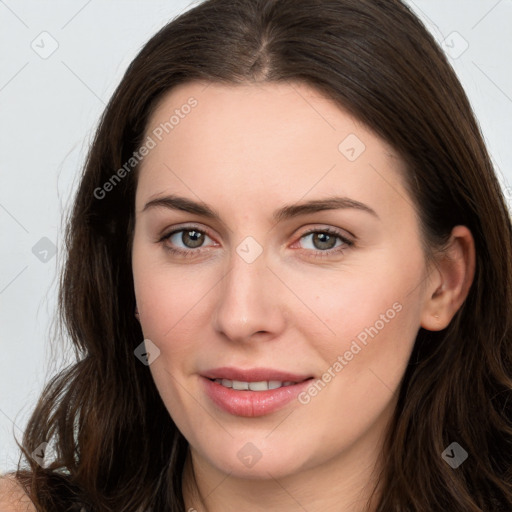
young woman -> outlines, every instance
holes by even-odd
[[[28,463],[13,475],[37,510],[138,511],[290,511],[383,512],[412,511],[492,512],[512,510],[512,231],[509,213],[467,97],[441,50],[418,19],[399,0],[208,0],[186,12],[154,35],[131,64],[103,116],[87,160],[67,230],[68,257],[60,293],[61,316],[77,350],[77,362],[49,383],[30,421],[21,447]],[[44,457],[51,445],[55,455]]]

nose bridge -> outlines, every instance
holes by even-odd
[[[216,330],[223,333],[229,338],[240,341],[248,339],[255,333],[263,332],[276,334],[282,327],[281,307],[278,302],[281,295],[276,289],[276,278],[267,266],[268,260],[268,254],[258,242],[252,237],[246,237],[233,251],[229,259],[229,265],[227,273],[220,284],[218,300],[214,317]]]

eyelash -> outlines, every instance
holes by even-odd
[[[307,252],[311,252],[313,257],[319,258],[323,258],[335,255],[336,254],[340,254],[348,248],[353,246],[354,242],[346,238],[338,231],[332,228],[324,228],[320,229],[312,229],[302,234],[299,238],[299,240],[311,234],[327,234],[340,239],[343,245],[327,250],[312,250],[306,249]],[[164,235],[158,242],[163,244],[165,249],[171,253],[183,257],[195,257],[203,248],[185,250],[173,248],[166,243],[174,234],[187,231],[195,231],[213,238],[207,232],[192,225],[190,226],[184,226],[174,230]]]

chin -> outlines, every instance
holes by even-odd
[[[268,431],[258,437],[246,436],[239,436],[232,438],[226,444],[218,445],[213,451],[211,446],[205,446],[202,456],[219,471],[235,478],[256,479],[282,478],[299,471],[304,470],[307,465],[304,449],[302,443],[291,446],[271,441],[269,437],[265,440],[264,436],[268,436]]]

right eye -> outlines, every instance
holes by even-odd
[[[174,230],[162,237],[160,241],[164,244],[164,247],[172,253],[184,256],[192,256],[199,252],[200,249],[202,249],[206,239],[213,241],[204,231],[200,230],[193,226],[186,226]]]

